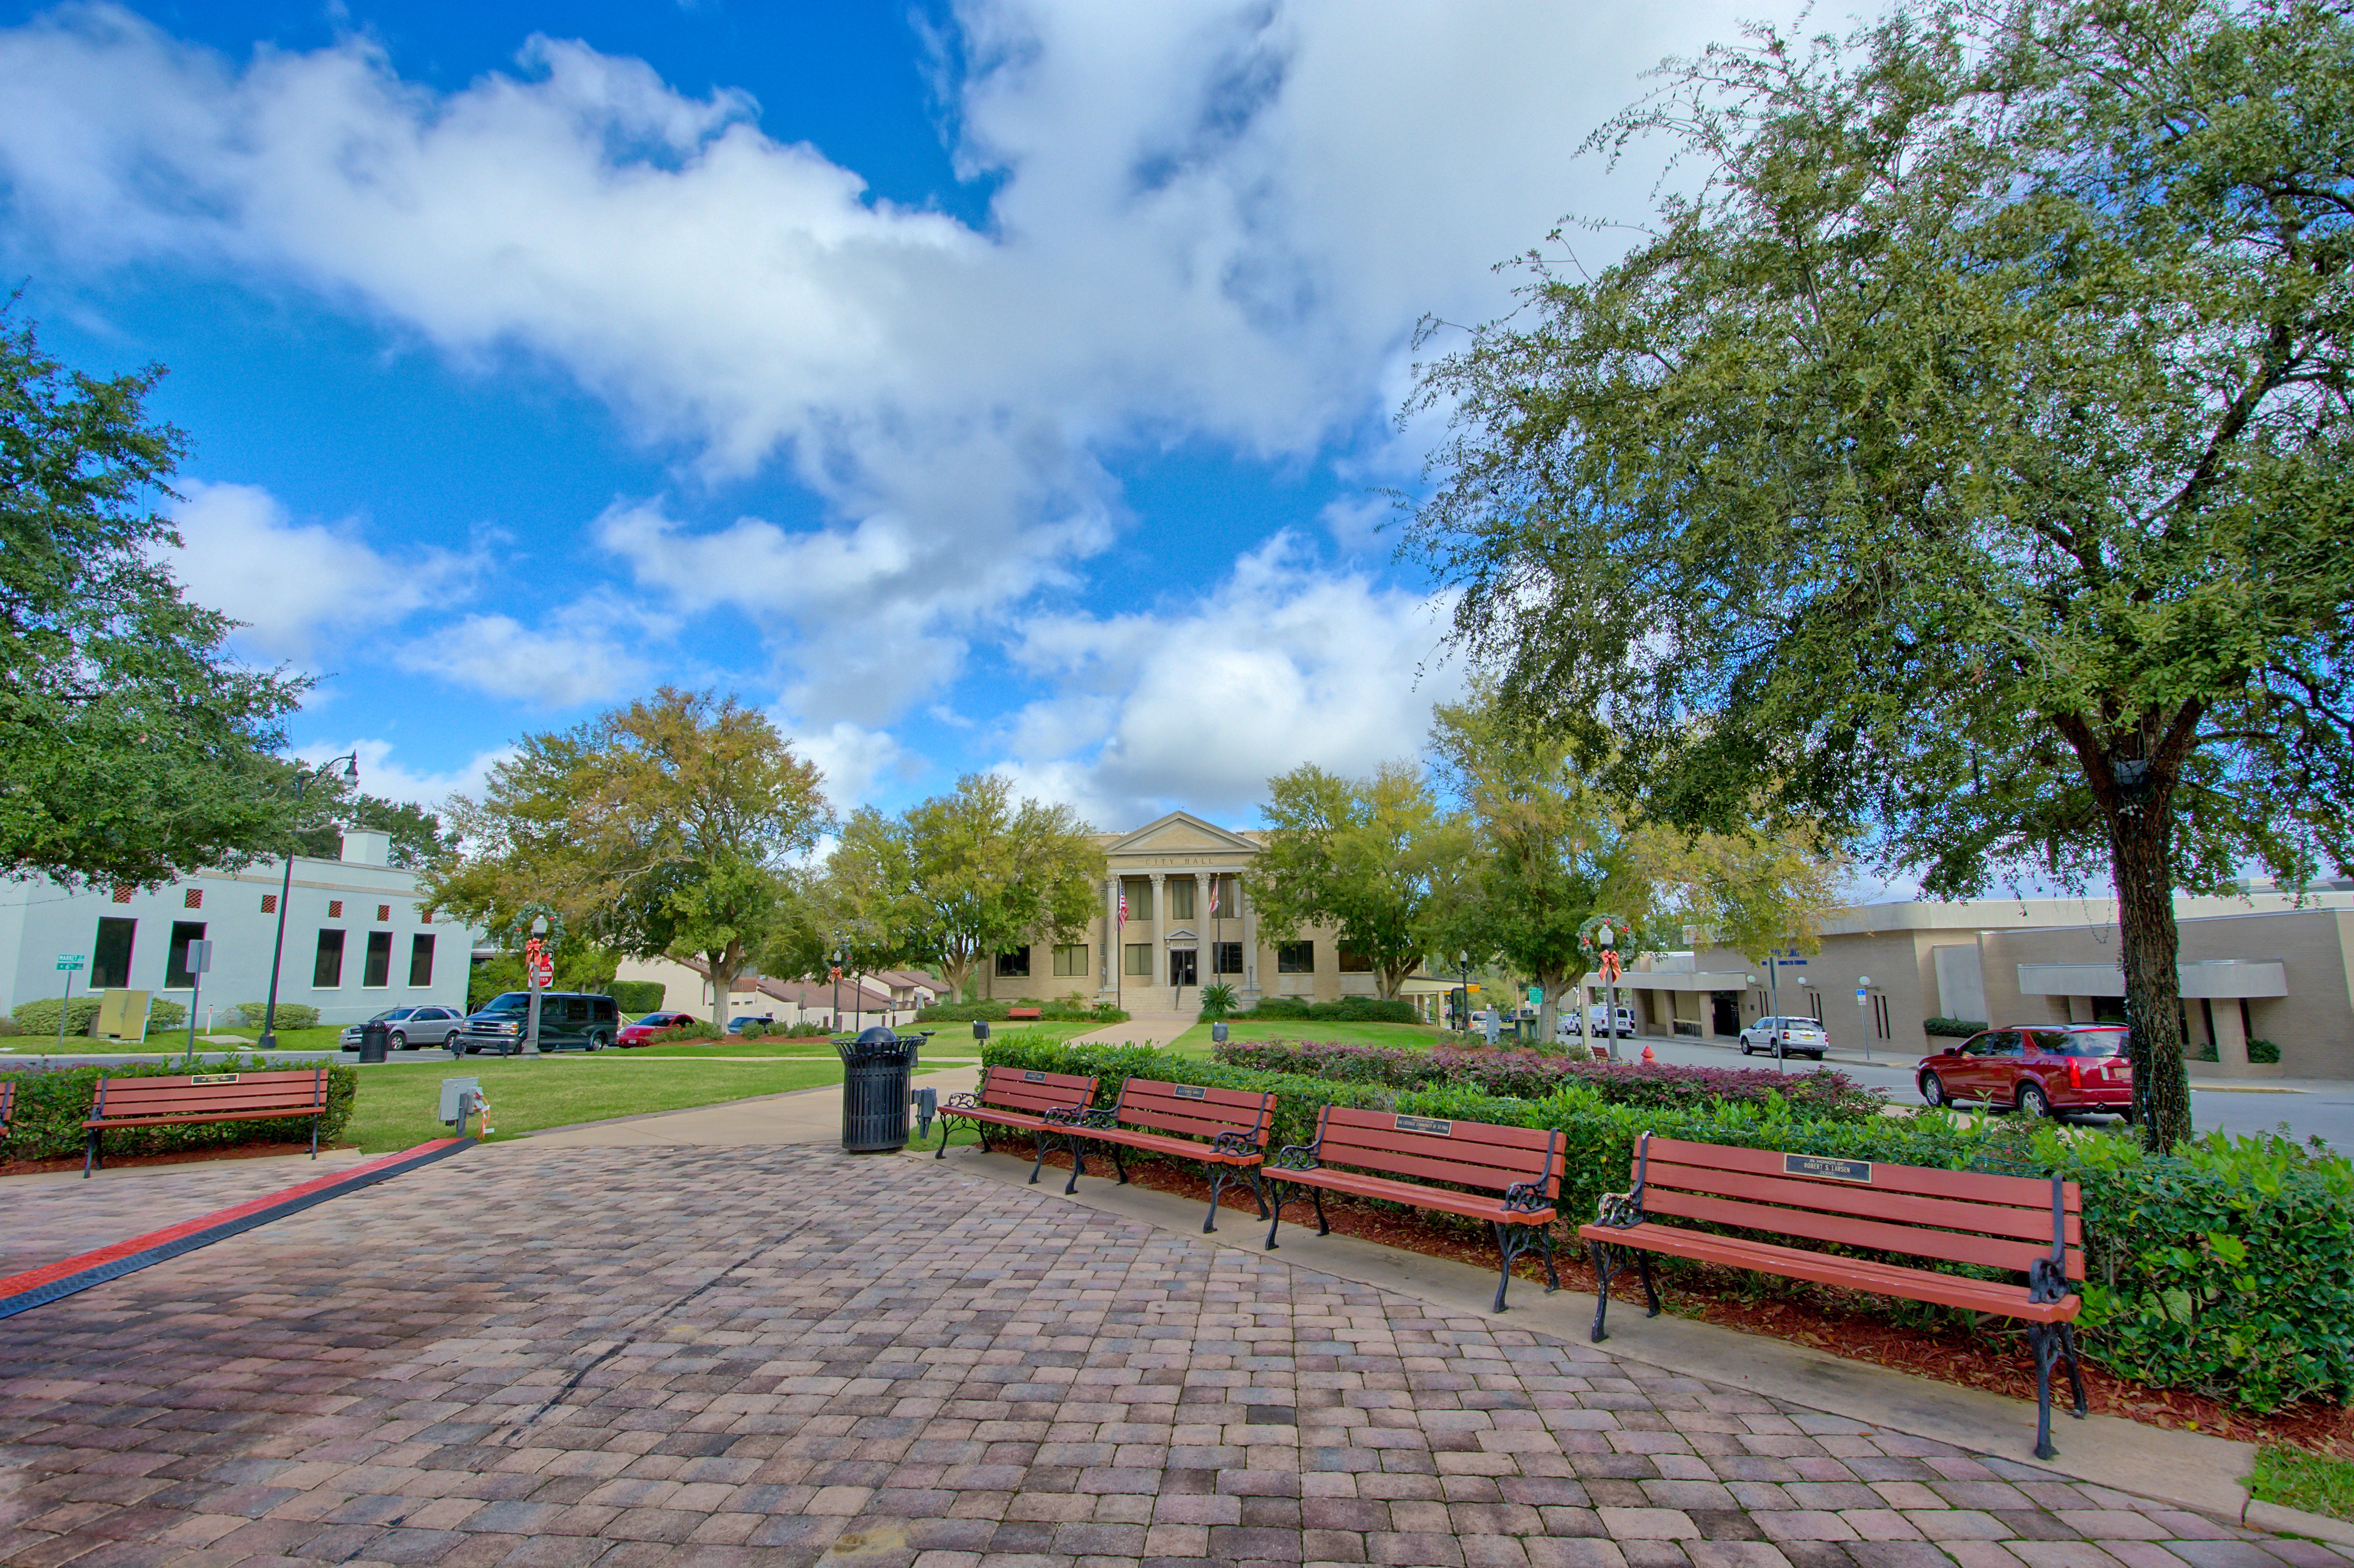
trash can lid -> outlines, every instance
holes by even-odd
[[[879,1025],[867,1028],[856,1036],[855,1044],[862,1045],[874,1044],[894,1044],[897,1043],[897,1036],[892,1029],[885,1026]]]

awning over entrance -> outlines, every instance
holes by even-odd
[[[2180,995],[2186,999],[2252,999],[2286,996],[2285,967],[2277,960],[2221,959],[2179,963]],[[2114,964],[2020,964],[2018,968],[2020,991],[2027,995],[2102,997],[2123,997],[2126,990],[2121,966]]]

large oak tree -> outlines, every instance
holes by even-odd
[[[1848,43],[1766,32],[1669,69],[1664,90],[1605,130],[1604,148],[1664,135],[1682,156],[1654,224],[1618,261],[1591,271],[1534,255],[1522,310],[1425,371],[1421,394],[1453,415],[1415,535],[1460,596],[1458,635],[1501,671],[1511,701],[1565,724],[1661,817],[1717,827],[1755,795],[1872,831],[1880,855],[1941,895],[1976,893],[2004,867],[2038,862],[2059,876],[2115,878],[2137,1082],[2154,1146],[2189,1135],[2172,894],[2223,885],[2252,861],[2293,882],[2348,861],[2354,764],[2349,372],[2354,196],[2354,25],[2341,6],[2287,0],[1906,5]]]

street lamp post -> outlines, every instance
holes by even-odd
[[[545,949],[545,937],[549,928],[547,918],[543,915],[535,916],[530,927],[531,939],[526,945],[527,982],[529,994],[525,1050],[526,1054],[538,1054],[542,1004],[541,956]]]
[[[830,956],[829,961],[833,990],[832,1003],[832,1027],[836,1033],[840,1033],[840,986],[844,955],[838,945]]]
[[[282,958],[282,948],[291,890],[293,845],[289,844],[278,907],[270,978],[265,1007],[265,1018],[256,1049],[265,1052],[275,1049],[274,1016]],[[357,775],[355,752],[330,759],[314,769],[299,763],[295,774],[295,802],[298,811],[304,789],[309,781],[325,774],[339,762],[344,764],[344,777],[355,781]]]

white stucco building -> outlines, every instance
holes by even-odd
[[[194,979],[185,969],[188,942],[202,938],[213,942],[212,968],[204,977],[196,1022],[267,997],[285,862],[273,860],[234,872],[203,872],[155,890],[91,887],[69,892],[45,879],[0,884],[0,979],[5,1008],[64,992],[66,975],[56,968],[60,954],[79,954],[87,966],[73,975],[74,994],[111,988],[143,990],[186,1005]],[[278,1001],[317,1007],[323,1022],[356,1022],[391,1006],[429,1002],[464,1009],[475,933],[455,921],[431,916],[419,901],[416,874],[388,865],[389,837],[380,832],[347,831],[338,860],[294,857]]]

